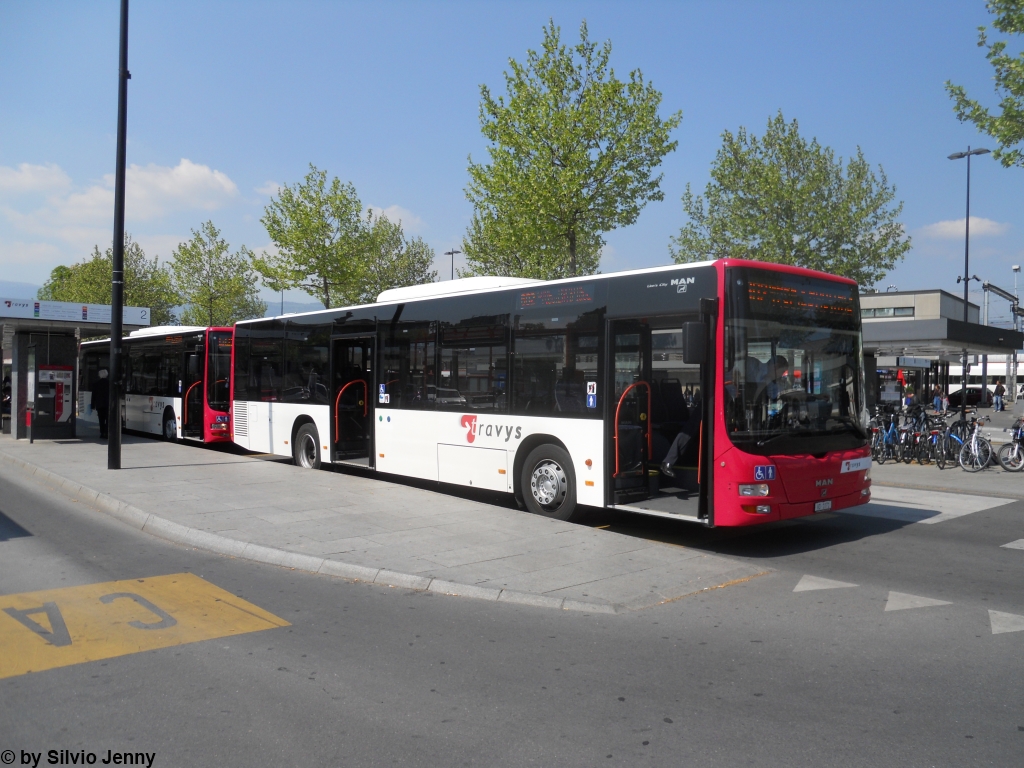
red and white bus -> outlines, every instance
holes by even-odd
[[[864,504],[871,497],[858,288],[853,281],[803,269],[734,259],[550,281],[481,277],[385,291],[374,304],[237,323],[235,330],[233,393],[233,440],[246,449],[291,456],[301,466],[315,468],[326,462],[361,466],[380,472],[512,493],[530,512],[570,520],[581,506],[604,507],[716,526],[740,526],[797,517]]]
[[[123,374],[122,425],[126,429],[160,435],[169,440],[184,439],[210,443],[230,441],[230,420],[231,360],[233,329],[229,327],[163,326],[136,331],[123,339]],[[109,340],[82,342],[80,352],[79,419],[95,421],[96,417],[90,410],[91,391],[101,369],[109,370]]]

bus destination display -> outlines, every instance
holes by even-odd
[[[524,309],[561,306],[575,304],[586,304],[594,302],[594,284],[585,284],[531,289],[520,292],[519,296],[518,309]]]

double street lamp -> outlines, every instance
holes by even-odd
[[[965,264],[963,277],[958,277],[958,283],[962,281],[964,285],[964,322],[968,323],[969,284],[971,280],[978,280],[977,276],[970,276],[969,267],[969,229],[970,207],[970,156],[986,154],[991,151],[984,148],[971,149],[969,146],[966,152],[959,152],[949,155],[947,159],[956,160],[967,158],[967,185],[965,231]],[[962,355],[961,421],[966,421],[966,415],[968,356],[968,350],[965,345]]]
[[[444,253],[444,255],[451,256],[451,279],[454,280],[454,259],[455,255],[461,254],[462,252],[453,248],[453,249],[449,251]]]

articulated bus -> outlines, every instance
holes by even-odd
[[[169,440],[184,439],[213,443],[230,441],[230,412],[232,327],[161,326],[135,331],[122,340],[123,393],[121,410],[123,428],[160,435]],[[91,391],[101,369],[109,369],[109,340],[82,342],[80,352],[79,419],[96,420],[95,414],[89,412]]]
[[[870,500],[870,473],[858,291],[854,281],[797,268],[734,259],[552,281],[480,277],[384,291],[376,303],[237,323],[234,333],[233,440],[246,449],[290,456],[302,467],[315,468],[326,462],[364,467],[379,472],[510,493],[529,511],[557,519],[571,520],[582,506],[604,507],[716,526],[750,525],[850,507]]]

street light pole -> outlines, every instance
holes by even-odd
[[[130,76],[127,65],[129,0],[121,0],[119,58],[119,75],[115,186],[114,227],[112,249],[112,267],[111,322],[109,355],[108,448],[108,469],[121,469],[121,418],[120,399],[122,379],[123,288],[124,222],[125,191],[127,87]]]
[[[949,155],[948,159],[955,160],[967,158],[967,179],[965,233],[965,264],[963,277],[964,287],[964,320],[965,324],[969,322],[968,308],[969,296],[969,283],[971,279],[969,271],[969,228],[970,206],[970,160],[972,155],[988,154],[990,150],[981,147],[972,150],[969,146],[966,152],[960,152]],[[965,345],[962,354],[961,420],[966,422],[966,410],[967,390],[968,350]]]
[[[462,252],[453,248],[453,249],[444,254],[451,256],[451,279],[454,280],[454,256],[462,253]]]
[[[1012,365],[1011,374],[1008,378],[1011,389],[1011,402],[1016,402],[1017,398],[1017,349],[1014,349],[1012,356]],[[1014,276],[1014,295],[1017,299],[1014,306],[1013,327],[1014,331],[1019,331],[1019,317],[1017,313],[1019,306],[1019,296],[1017,288],[1017,276],[1021,269],[1021,265],[1013,265],[1012,269]]]

